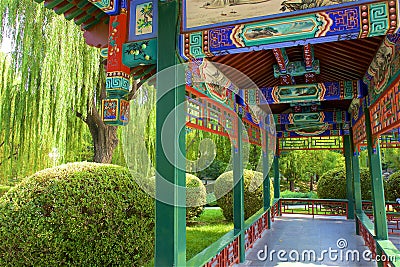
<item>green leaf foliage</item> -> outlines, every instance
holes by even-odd
[[[0,266],[140,266],[153,257],[154,231],[154,200],[139,188],[127,169],[119,166],[83,162],[85,163],[72,163],[41,171],[24,180],[0,199]]]
[[[337,168],[327,172],[321,176],[318,182],[317,189],[317,193],[319,198],[326,199],[347,199],[346,190],[346,173],[344,168]],[[371,200],[371,190],[372,184],[368,168],[361,168],[360,172],[361,192],[363,200]]]
[[[11,189],[11,188],[10,186],[0,185],[0,197],[4,195],[5,193]]]
[[[400,171],[393,173],[386,182],[385,185],[385,198],[389,201],[394,201],[398,198],[400,198]]]
[[[245,219],[249,218],[253,214],[263,207],[263,192],[262,187],[263,181],[263,177],[262,173],[250,170],[244,169],[244,201]],[[224,173],[218,177],[215,183],[214,189],[215,195],[217,199],[218,206],[222,209],[224,217],[228,220],[233,220],[233,171],[229,171]],[[273,197],[273,186],[270,186],[271,200]]]

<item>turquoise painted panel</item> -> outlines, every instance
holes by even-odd
[[[235,38],[243,44],[243,46],[251,46],[265,44],[272,42],[281,42],[309,38],[313,38],[318,36],[323,25],[327,23],[325,19],[317,14],[313,14],[311,15],[307,15],[290,18],[281,19],[249,24],[237,27],[233,33]]]
[[[123,64],[129,67],[135,67],[141,65],[149,65],[156,64],[157,60],[157,39],[150,39],[152,40],[141,41],[123,44]]]
[[[305,62],[301,61],[297,61],[288,63],[286,67],[286,73],[284,74],[287,74],[291,76],[302,76],[307,73],[311,73],[320,74],[320,71],[319,60],[314,60],[312,64],[312,69],[310,70],[306,70]],[[273,65],[274,71],[274,76],[275,78],[279,78],[282,74],[278,65]]]

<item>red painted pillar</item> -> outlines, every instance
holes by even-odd
[[[124,125],[128,123],[129,119],[129,102],[126,98],[130,88],[130,68],[124,65],[122,61],[124,51],[123,50],[123,44],[127,41],[128,27],[128,18],[127,9],[122,7],[119,15],[110,16],[109,29],[109,38],[107,68],[106,87],[107,99],[103,100],[102,107],[102,116],[104,123],[112,125]]]

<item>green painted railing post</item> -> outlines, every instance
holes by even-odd
[[[185,113],[184,105],[179,105],[185,102],[184,69],[173,68],[172,75],[157,75],[156,129],[156,193],[155,258],[154,266],[186,266],[186,210],[184,206],[186,197],[185,187],[186,181],[185,174],[186,165],[185,153]],[[179,6],[177,1],[158,1],[158,51],[157,72],[161,71],[177,64],[176,49],[177,36],[176,35]]]
[[[264,211],[267,211],[268,224],[268,228],[272,227],[271,226],[271,212],[270,214],[271,198],[270,187],[271,183],[269,177],[269,164],[268,149],[269,145],[268,134],[267,130],[264,130],[264,136],[265,140],[264,145],[266,146],[262,149],[263,157],[263,195]]]
[[[354,210],[353,179],[352,158],[352,148],[350,135],[344,135],[344,154],[345,158],[346,174],[346,194],[348,202],[348,213],[347,218],[350,219],[354,219]]]
[[[243,126],[241,118],[241,114],[239,114],[237,132],[238,132],[237,147],[233,147],[234,151],[233,156],[233,180],[234,184],[233,193],[233,210],[234,230],[235,234],[240,233],[239,242],[239,249],[240,261],[242,264],[245,260],[245,235],[243,230],[244,228],[244,196],[243,157],[243,150],[242,143],[243,145],[242,136]]]
[[[369,162],[369,167],[372,181],[373,203],[374,224],[375,228],[376,239],[383,240],[388,240],[388,232],[386,218],[386,213],[384,193],[384,188],[382,174],[379,139],[375,140],[372,135],[370,114],[368,109],[365,109],[365,119],[367,139],[368,152]]]
[[[279,156],[277,155],[275,155],[274,160],[274,198],[280,198],[280,181],[279,164]]]
[[[360,174],[360,170],[359,153],[356,147],[355,146],[353,138],[352,131],[351,132],[351,138],[353,157],[352,161],[353,177],[353,183],[354,197],[355,209],[356,213],[360,213],[362,210],[362,200],[361,189]],[[356,234],[359,234],[359,228],[357,216],[355,217],[356,221]]]

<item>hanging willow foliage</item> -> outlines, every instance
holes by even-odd
[[[43,4],[38,4],[31,0],[0,0],[0,45],[4,34],[11,36],[13,43],[13,50],[10,56],[0,56],[0,170],[4,177],[21,177],[51,165],[54,161],[48,156],[53,148],[57,148],[60,156],[57,163],[73,160],[79,160],[79,157],[90,143],[90,135],[85,124],[76,117],[75,110],[86,116],[87,106],[93,96],[93,88],[97,88],[99,81],[99,51],[86,45],[83,39],[81,30],[76,25],[51,11],[44,8]]]

